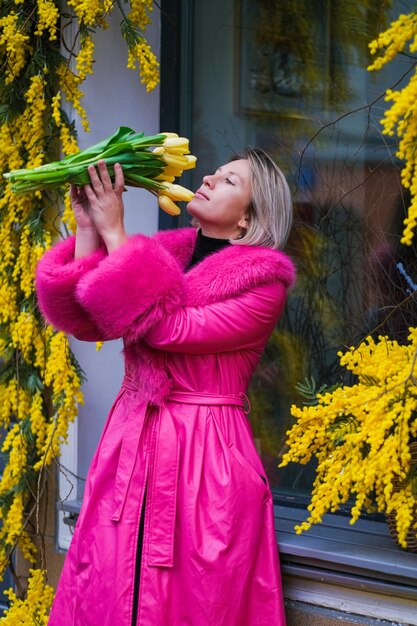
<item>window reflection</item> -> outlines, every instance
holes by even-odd
[[[331,1],[216,0],[195,5],[192,141],[193,151],[200,157],[190,186],[198,187],[202,175],[248,145],[258,145],[269,152],[285,172],[293,189],[295,224],[287,250],[297,263],[299,276],[295,289],[290,293],[286,310],[266,349],[250,389],[251,417],[256,441],[273,488],[298,493],[309,491],[313,473],[310,467],[277,468],[285,443],[285,433],[291,424],[290,405],[302,401],[294,387],[307,376],[331,385],[344,375],[338,365],[337,352],[370,334],[388,333],[403,342],[409,324],[417,324],[417,317],[405,278],[396,266],[399,262],[416,283],[415,249],[399,246],[402,223],[408,200],[400,185],[399,163],[393,158],[396,143],[381,136],[379,123],[385,104],[379,96],[404,73],[410,60],[404,59],[402,67],[388,67],[376,77],[366,72],[366,45],[380,28],[382,0],[370,0],[360,3],[349,0]]]

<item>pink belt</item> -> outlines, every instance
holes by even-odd
[[[245,403],[249,404],[245,394],[231,395],[223,395],[194,392],[172,391],[166,399],[156,417],[154,455],[151,461],[151,481],[148,486],[147,495],[149,511],[149,544],[148,565],[153,566],[172,567],[173,561],[174,533],[176,510],[179,463],[179,443],[171,414],[167,407],[169,402],[194,405],[213,406],[235,406],[245,410]],[[133,472],[140,439],[144,424],[148,402],[138,405],[140,422],[136,413],[131,419],[136,419],[134,428],[126,429],[123,439],[116,474],[114,492],[114,508],[111,518],[115,523],[120,520]],[[121,386],[134,391],[138,390],[136,383],[126,375]]]
[[[166,402],[171,402],[209,406],[236,406],[245,409],[245,401],[249,406],[249,401],[245,394],[241,393],[238,395],[223,395],[207,393],[175,391],[172,391],[167,398]],[[245,412],[246,413],[250,412],[248,408]]]

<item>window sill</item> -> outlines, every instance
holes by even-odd
[[[400,549],[390,536],[386,523],[360,519],[351,527],[348,517],[336,515],[325,515],[322,524],[314,526],[308,531],[299,535],[295,535],[294,526],[306,518],[308,512],[304,509],[278,505],[274,507],[275,524],[279,546],[285,594],[286,598],[382,619],[394,620],[406,624],[417,625],[417,555]]]
[[[306,518],[305,509],[274,505],[275,524],[283,569],[294,571],[303,568],[334,572],[335,576],[360,577],[369,581],[369,587],[381,588],[381,585],[398,585],[403,589],[404,597],[414,597],[417,601],[417,555],[400,549],[391,537],[385,523],[358,519],[355,525],[351,526],[347,517],[334,515],[325,515],[322,524],[314,526],[308,531],[299,535],[295,534],[294,526]],[[58,508],[63,511],[69,525],[77,518],[81,504],[81,500],[68,500]]]

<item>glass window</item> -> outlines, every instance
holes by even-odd
[[[380,0],[332,2],[328,0],[214,0],[193,3],[192,68],[183,78],[182,91],[191,101],[189,134],[193,152],[200,158],[186,185],[197,189],[202,177],[249,144],[262,147],[274,157],[286,175],[293,191],[295,224],[287,249],[298,265],[298,283],[289,296],[286,311],[270,341],[255,376],[250,392],[254,434],[273,489],[302,497],[309,492],[313,473],[311,465],[277,469],[285,444],[285,433],[291,424],[290,405],[303,401],[294,387],[306,377],[332,385],[342,377],[336,353],[372,332],[386,331],[403,339],[414,314],[406,305],[406,285],[395,264],[401,261],[411,274],[414,250],[399,248],[399,236],[407,200],[399,185],[400,164],[394,159],[394,139],[382,136],[379,122],[385,107],[383,92],[404,74],[412,59],[374,74],[367,72],[367,45],[383,25],[383,9],[386,3]],[[393,2],[393,15],[399,14],[398,3]],[[401,2],[401,12],[407,12],[406,2]]]

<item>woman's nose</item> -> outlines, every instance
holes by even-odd
[[[213,176],[211,175],[207,175],[203,177],[203,184],[207,185],[210,189],[213,185]]]

